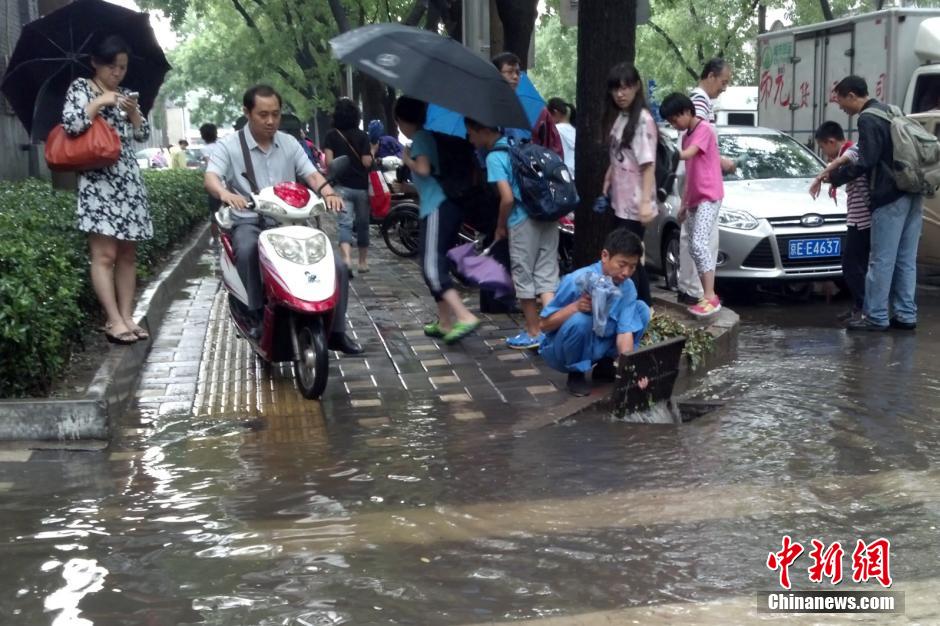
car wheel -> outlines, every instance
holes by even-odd
[[[670,290],[677,290],[679,281],[678,276],[679,270],[680,248],[680,237],[679,230],[675,228],[671,228],[664,238],[662,246],[662,266],[666,284],[666,288]]]

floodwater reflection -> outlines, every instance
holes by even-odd
[[[477,624],[589,613],[643,623],[684,623],[682,607],[712,606],[711,623],[737,623],[753,609],[753,592],[772,588],[777,578],[763,564],[784,534],[852,545],[856,539],[891,538],[894,579],[922,623],[940,621],[936,605],[918,606],[935,586],[940,518],[940,411],[935,400],[940,383],[935,330],[940,326],[928,306],[917,333],[854,337],[821,320],[833,312],[825,307],[744,311],[739,360],[710,374],[696,395],[725,403],[712,414],[679,427],[623,424],[597,417],[517,435],[500,423],[449,420],[422,402],[357,422],[314,414],[267,416],[259,426],[250,415],[153,418],[153,430],[135,454],[40,458],[28,481],[20,476],[1,498],[0,533],[6,547],[1,587],[0,612],[26,624],[160,625],[165,624]],[[802,567],[791,571],[797,586],[808,587]]]

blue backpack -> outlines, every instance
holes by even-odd
[[[580,202],[573,177],[558,154],[548,148],[526,141],[509,146],[495,146],[493,151],[505,151],[509,153],[511,167],[522,196],[521,200],[530,218],[540,221],[555,221],[573,211]]]

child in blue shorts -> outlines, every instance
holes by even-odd
[[[511,164],[508,140],[497,130],[466,117],[465,121],[469,141],[477,148],[486,150],[487,183],[495,183],[500,198],[498,222],[494,236],[496,240],[508,238],[513,286],[525,320],[525,328],[518,334],[506,339],[507,347],[520,350],[538,349],[542,340],[538,304],[547,305],[554,296],[559,276],[558,253],[559,232],[557,222],[531,219],[522,201],[521,191]]]
[[[584,375],[593,368],[592,380],[613,380],[615,373],[615,360],[619,355],[632,352],[638,345],[650,319],[650,310],[646,303],[638,300],[636,289],[630,278],[636,270],[643,253],[642,243],[636,235],[624,228],[617,228],[606,237],[600,261],[575,271],[564,277],[554,298],[541,312],[541,328],[545,335],[540,348],[540,353],[546,363],[554,369],[568,373],[567,388],[574,396],[588,396],[591,388]],[[609,302],[600,316],[600,335],[595,329],[595,303],[582,285],[595,284],[613,286],[606,293]],[[606,325],[602,320],[606,312]]]

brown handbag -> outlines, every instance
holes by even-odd
[[[69,136],[61,124],[54,127],[47,138],[45,146],[45,157],[50,169],[56,171],[78,171],[102,169],[116,164],[121,154],[121,141],[117,131],[100,116],[96,116],[91,126],[83,133],[76,137]]]

